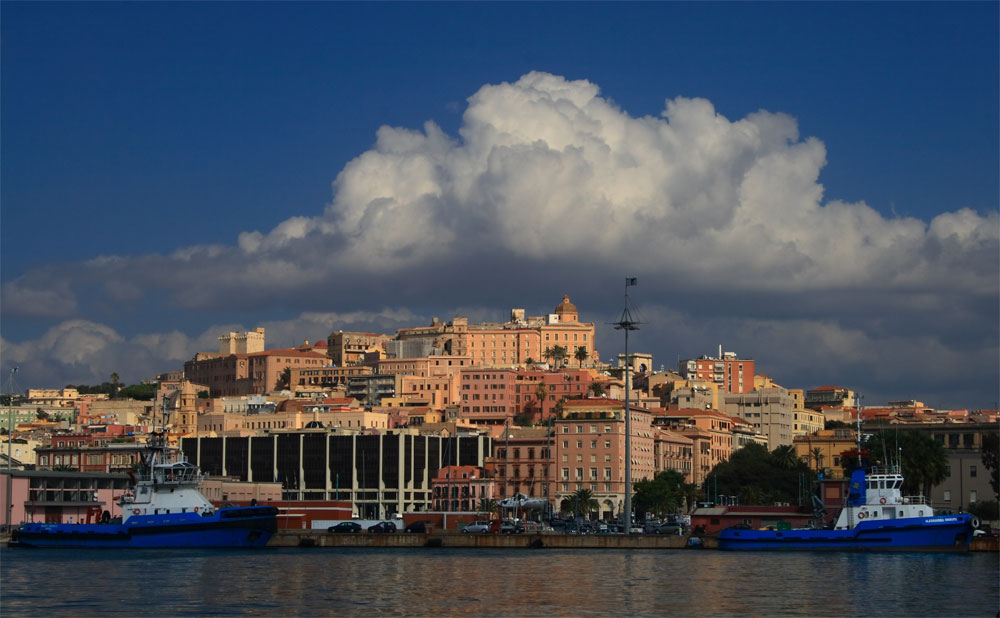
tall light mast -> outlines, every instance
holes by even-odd
[[[630,397],[631,365],[628,350],[629,331],[638,330],[638,322],[633,316],[629,306],[628,287],[637,285],[637,277],[625,277],[624,309],[620,317],[614,324],[615,330],[623,330],[625,335],[625,365],[623,373],[625,384],[625,403],[624,407],[625,429],[625,473],[624,530],[626,535],[630,534],[632,519],[631,492],[632,485],[631,480],[631,440]]]

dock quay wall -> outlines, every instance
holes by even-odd
[[[409,533],[387,534],[333,534],[323,530],[279,530],[268,543],[268,547],[359,547],[404,548],[429,547],[514,549],[519,548],[598,549],[690,549],[690,535],[570,535],[546,533],[512,534],[468,534],[452,531],[436,531],[426,534]],[[1000,552],[1000,538],[977,538],[970,543],[969,552]],[[717,537],[707,535],[695,549],[717,549]]]
[[[683,549],[688,547],[689,536],[669,535],[572,535],[539,533],[519,534],[468,534],[451,531],[437,531],[427,534],[409,533],[387,534],[335,534],[322,530],[279,530],[268,543],[268,547],[378,547],[382,548],[441,547],[466,548],[555,548],[604,549]],[[705,538],[706,547],[714,547],[714,539]]]

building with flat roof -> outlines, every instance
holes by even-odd
[[[491,438],[480,435],[422,435],[413,430],[389,430],[365,433],[346,430],[273,431],[265,435],[185,438],[181,439],[181,449],[192,463],[197,464],[205,475],[234,477],[242,481],[282,483],[282,500],[347,500],[355,505],[356,515],[364,519],[379,519],[407,511],[426,511],[431,509],[432,495],[431,482],[445,465],[482,467],[491,450]]]
[[[755,389],[755,361],[747,358],[739,358],[735,352],[725,352],[720,344],[718,357],[702,356],[696,359],[681,360],[678,364],[678,371],[685,379],[711,382],[717,385],[722,393],[747,393]]]

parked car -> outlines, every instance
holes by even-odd
[[[353,533],[360,532],[362,528],[361,525],[353,521],[343,521],[328,528],[328,533]]]
[[[580,534],[579,526],[575,523],[570,522],[566,524],[563,529],[563,533],[570,535],[576,535]]]
[[[404,532],[415,533],[423,533],[427,532],[428,525],[432,523],[427,520],[423,520],[412,523],[405,528]]]
[[[681,524],[674,522],[665,522],[653,529],[652,533],[657,534],[670,534],[677,535],[682,533],[682,528]]]
[[[397,532],[397,528],[393,522],[385,521],[373,525],[368,528],[366,532],[373,533],[393,533]]]
[[[491,521],[480,520],[466,526],[462,530],[463,533],[489,533],[491,526]]]
[[[506,520],[501,523],[499,532],[506,534],[522,533],[525,532],[525,526],[523,522],[517,521]]]

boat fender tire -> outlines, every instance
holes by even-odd
[[[861,512],[858,514],[858,518],[860,519],[864,519],[867,515],[865,512]]]
[[[980,521],[978,517],[974,516],[973,516],[970,521],[971,524],[974,529],[978,529],[980,525]]]
[[[884,505],[887,501],[885,497],[883,497],[880,499],[880,503]]]
[[[139,515],[141,512],[141,510],[137,508],[132,510],[134,515]]]

